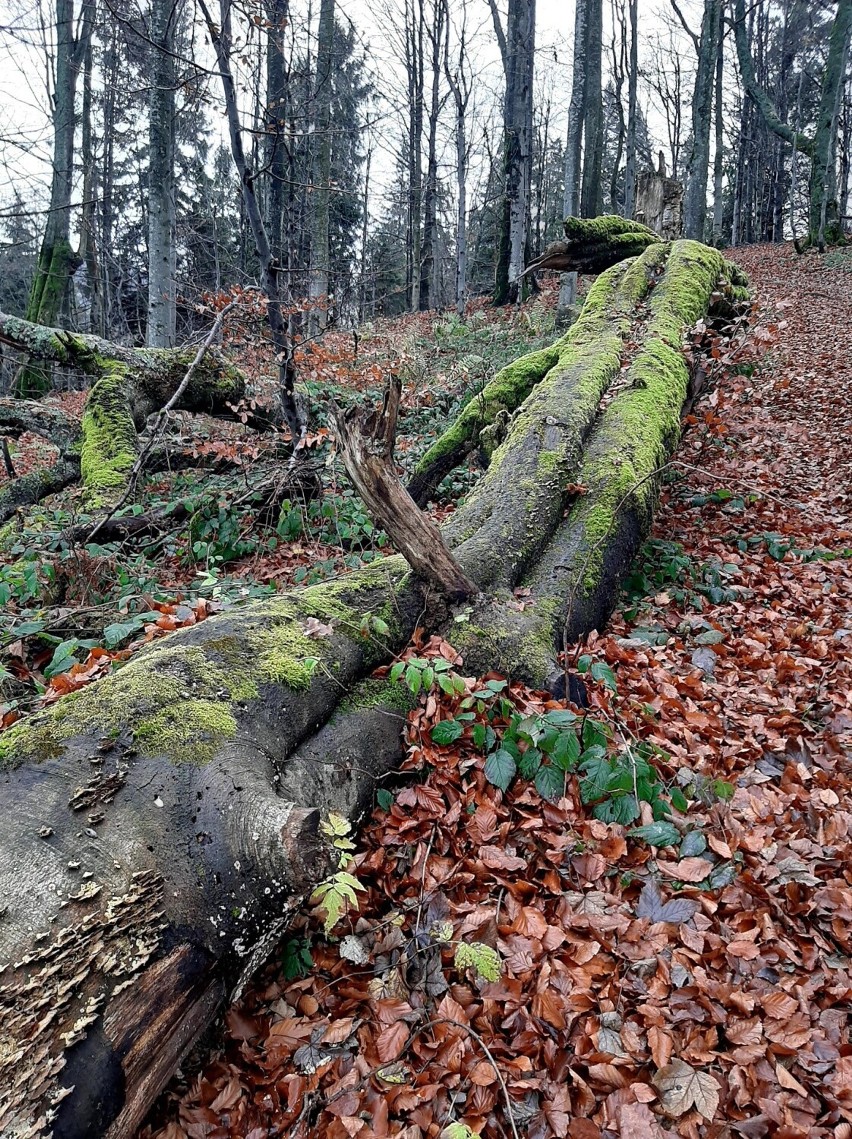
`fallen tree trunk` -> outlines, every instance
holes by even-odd
[[[559,644],[603,621],[615,602],[615,588],[650,521],[660,468],[676,442],[688,371],[680,350],[684,334],[706,310],[725,263],[716,251],[687,242],[651,248],[600,286],[601,311],[592,304],[564,362],[525,403],[479,487],[442,533],[463,573],[478,590],[459,623],[398,554],[342,579],[224,613],[145,648],[118,672],[0,735],[4,811],[0,832],[0,887],[7,906],[0,932],[0,1135],[129,1138],[171,1072],[225,999],[263,958],[298,903],[331,866],[318,832],[319,809],[356,816],[370,803],[375,782],[398,762],[406,692],[367,674],[403,647],[418,621],[465,643],[468,668],[492,668],[542,684],[554,675]],[[531,606],[519,614],[510,590],[531,582]],[[573,501],[567,484],[583,480],[588,492]]]
[[[649,245],[661,242],[660,236],[642,223],[611,214],[592,218],[567,217],[564,222],[565,240],[557,241],[548,246],[544,253],[526,266],[523,275],[545,269],[556,271],[598,274],[623,259],[640,255]]]
[[[121,497],[138,454],[138,433],[148,416],[165,405],[191,369],[192,373],[175,407],[192,412],[233,415],[231,408],[244,398],[248,388],[242,372],[213,349],[197,361],[195,348],[161,349],[126,348],[95,337],[44,327],[0,312],[0,341],[32,357],[76,368],[93,379],[83,415],[78,446],[81,473],[89,504],[94,508],[110,506]],[[55,409],[48,410],[43,435],[54,429]],[[29,402],[30,417],[35,424],[40,417]]]

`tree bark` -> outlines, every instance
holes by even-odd
[[[0,1134],[129,1139],[157,1092],[216,1011],[268,953],[299,901],[332,865],[318,833],[319,808],[357,817],[370,803],[375,782],[398,762],[405,695],[394,684],[365,677],[401,650],[417,623],[440,631],[463,646],[467,670],[493,669],[540,686],[555,677],[562,642],[603,622],[614,604],[618,585],[650,524],[661,467],[675,445],[689,377],[681,342],[706,310],[726,267],[720,254],[695,243],[657,244],[598,278],[579,321],[559,344],[553,365],[534,388],[475,491],[441,533],[454,561],[476,589],[459,621],[447,610],[444,578],[438,590],[411,571],[402,556],[388,557],[344,578],[236,608],[143,649],[122,670],[0,734],[5,823],[0,833],[0,889],[7,908],[0,931]],[[391,409],[356,430],[364,464],[379,463],[390,480]],[[351,440],[352,416],[338,425],[345,453]],[[521,612],[511,591],[520,584],[531,592]],[[577,500],[565,486],[581,480],[588,492]],[[387,519],[393,541],[400,515]]]
[[[438,239],[438,177],[437,136],[440,107],[440,84],[441,66],[446,30],[444,5],[437,0],[433,0],[432,19],[426,23],[426,34],[431,47],[431,81],[430,102],[428,114],[426,188],[425,186],[423,236],[419,259],[420,272],[419,309],[424,312],[433,307],[438,299],[434,292],[436,276],[436,251]]]
[[[714,76],[716,62],[721,0],[705,0],[701,34],[698,46],[697,70],[692,102],[692,148],[687,167],[684,200],[684,232],[686,237],[702,241],[706,224],[706,202],[709,162]]]
[[[149,100],[148,240],[148,296],[146,344],[154,348],[174,347],[176,327],[176,237],[175,168],[175,73],[173,49],[175,36],[176,9],[173,0],[153,0],[151,11],[151,90]]]
[[[506,33],[501,42],[504,63],[505,89],[503,116],[503,199],[498,238],[498,254],[494,298],[496,305],[518,300],[527,240],[529,195],[532,169],[532,94],[535,41],[535,0],[509,0]],[[495,27],[501,27],[494,0],[490,0]]]
[[[315,115],[313,140],[316,147],[312,193],[311,226],[311,270],[309,274],[309,295],[314,306],[310,313],[308,327],[313,334],[326,327],[328,320],[328,299],[330,284],[329,237],[329,211],[332,147],[331,101],[333,81],[334,0],[321,0],[319,21],[315,83]]]
[[[584,112],[584,153],[581,198],[581,215],[591,219],[603,213],[602,167],[603,145],[602,58],[603,37],[602,24],[602,0],[586,0],[586,41],[585,62],[586,66]]]
[[[628,108],[624,197],[624,215],[628,220],[633,218],[635,205],[638,104],[637,99],[638,77],[638,0],[628,0],[630,31],[630,46],[628,76]]]
[[[586,79],[586,24],[587,0],[576,0],[571,97],[569,107],[564,173],[563,220],[579,213],[583,124],[585,116]],[[576,300],[577,274],[575,270],[562,275],[560,282],[559,307],[560,320],[565,320]]]
[[[91,37],[94,14],[94,0],[82,0],[79,34],[75,37],[74,0],[56,0],[55,17],[56,39],[55,81],[53,95],[53,156],[50,203],[46,226],[26,314],[28,321],[50,325],[57,324],[71,276],[79,263],[70,243],[70,218],[74,165],[75,103],[78,75]],[[21,366],[15,381],[14,392],[20,398],[35,398],[50,389],[50,372],[40,362]]]
[[[467,69],[468,65],[466,38],[466,9],[463,10],[463,22],[459,34],[458,62],[455,70],[451,67],[449,59],[449,0],[443,0],[443,11],[448,31],[445,46],[444,71],[453,96],[455,108],[456,188],[456,259],[455,292],[456,310],[459,317],[464,318],[467,295],[467,267],[468,251],[467,228],[467,202],[466,187],[468,160],[467,127],[466,118],[471,89]]]
[[[724,19],[725,3],[720,4],[715,71],[714,113],[715,141],[713,177],[713,207],[712,242],[717,248],[721,246],[724,202],[723,195],[724,163],[724,44]]]

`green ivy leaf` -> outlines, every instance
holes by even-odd
[[[382,788],[379,788],[376,793],[377,802],[380,808],[386,811],[390,810],[394,801],[394,795],[386,789]]]

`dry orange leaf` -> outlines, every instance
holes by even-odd
[[[661,872],[670,877],[687,883],[698,883],[707,878],[714,866],[709,860],[696,857],[688,857],[676,862],[657,858],[657,866]]]

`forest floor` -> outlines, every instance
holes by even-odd
[[[383,788],[346,868],[355,886],[303,908],[276,958],[227,1017],[221,1049],[172,1081],[143,1138],[454,1139],[652,1137],[852,1137],[852,970],[852,451],[848,392],[852,383],[852,254],[797,257],[788,246],[736,250],[758,298],[748,345],[720,355],[669,472],[653,535],[631,575],[618,613],[568,662],[585,674],[590,706],[569,708],[494,677],[469,678],[450,644],[422,639],[409,649],[404,679],[425,689],[409,719],[406,769]],[[120,617],[73,648],[80,664],[53,670],[58,647],[37,605],[65,563],[54,536],[11,601],[20,612],[5,653],[26,693],[6,705],[7,722],[104,670],[149,638],[249,595],[383,554],[357,507],[334,487],[332,514],[279,524],[258,540],[250,514],[204,516],[193,531],[151,551],[79,551],[94,591],[101,564],[125,574],[123,592],[90,598]],[[547,295],[523,313],[477,316],[473,330],[406,317],[369,356],[376,390],[397,349],[406,359],[414,402],[402,431],[403,460],[499,362],[549,338]],[[322,362],[319,386],[346,375],[362,399],[372,395],[342,340]],[[507,753],[519,757],[517,779],[498,770]],[[47,513],[41,531],[57,535],[60,521]],[[441,669],[460,683],[429,686]],[[7,582],[22,571],[7,552]],[[462,471],[452,492],[464,491],[472,476]],[[62,597],[66,614],[87,599]],[[557,756],[567,761],[554,787]]]
[[[583,647],[596,676],[582,744],[603,730],[609,762],[632,755],[634,781],[643,759],[682,806],[671,832],[642,803],[641,829],[593,818],[576,777],[566,778],[563,796],[545,803],[532,783],[518,778],[504,794],[486,778],[476,725],[516,723],[507,707],[497,714],[483,681],[467,683],[466,699],[431,693],[409,719],[408,778],[384,794],[358,843],[350,870],[363,889],[326,938],[319,905],[299,915],[283,953],[228,1017],[224,1049],[187,1083],[178,1079],[159,1107],[158,1139],[295,1136],[425,1139],[439,1134],[589,1139],[618,1134],[636,1139],[667,1136],[852,1137],[852,1049],[849,1034],[852,905],[852,465],[848,392],[852,383],[852,302],[842,258],[796,257],[789,248],[757,247],[736,253],[754,284],[758,305],[749,354],[722,368],[696,407],[645,554],[609,627]],[[534,743],[560,718],[556,705],[518,688],[503,689]],[[455,660],[449,645],[429,644],[416,652]]]

